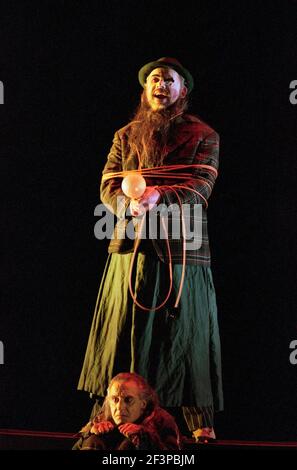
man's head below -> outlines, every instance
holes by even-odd
[[[144,65],[140,70],[138,76],[140,84],[143,86],[147,102],[153,111],[160,111],[168,108],[176,103],[178,99],[182,99],[193,90],[194,83],[193,78],[189,71],[182,66],[176,59],[165,57]]]
[[[106,399],[110,410],[110,414],[115,424],[118,425],[126,423],[134,423],[143,417],[148,409],[157,405],[157,398],[155,393],[143,378],[133,373],[122,373],[113,378],[110,382]]]

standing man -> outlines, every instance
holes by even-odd
[[[184,417],[189,429],[198,443],[216,438],[213,426],[214,411],[223,410],[220,345],[215,292],[210,265],[211,261],[207,228],[207,203],[217,176],[219,148],[219,138],[217,133],[197,117],[186,113],[189,95],[194,85],[193,76],[175,58],[164,57],[143,66],[139,72],[139,81],[143,89],[140,104],[132,121],[114,134],[114,140],[104,168],[101,186],[101,199],[119,218],[109,248],[109,255],[100,287],[88,344],[78,388],[89,392],[96,397],[104,397],[111,378],[119,372],[130,371],[142,375],[157,392],[162,407],[182,407]],[[145,212],[147,217],[160,203],[164,207],[189,205],[202,207],[200,216],[201,232],[200,243],[192,246],[184,244],[185,232],[176,239],[169,226],[168,231],[169,250],[167,241],[160,237],[141,240],[134,261],[133,257],[134,241],[123,235],[129,222]],[[154,178],[146,175],[146,190],[138,200],[126,197],[121,188],[121,177],[105,178],[110,173],[157,167]],[[171,173],[156,179],[156,172],[170,166]],[[192,211],[188,218],[192,224],[197,222],[197,215]],[[129,287],[129,277],[135,293],[132,297]],[[169,297],[161,308],[169,288],[172,281]],[[181,170],[175,165],[190,166]],[[133,272],[129,275],[132,260]],[[119,204],[119,197],[124,204]]]

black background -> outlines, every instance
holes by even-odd
[[[1,221],[3,240],[0,338],[5,348],[5,364],[0,366],[0,427],[72,432],[78,430],[88,417],[91,403],[86,393],[76,391],[100,280],[107,255],[107,242],[94,239],[93,228],[95,224],[94,209],[99,202],[99,181],[114,131],[127,123],[138,102],[141,90],[137,80],[138,69],[145,63],[163,56],[177,57],[196,77],[191,109],[217,130],[221,137],[220,172],[209,206],[209,227],[222,342],[225,401],[225,411],[217,416],[216,428],[219,438],[274,440],[296,440],[297,400],[297,367],[289,363],[289,343],[297,337],[296,306],[296,181],[297,159],[296,107],[289,102],[289,83],[296,78],[297,1],[199,1],[194,2],[146,1],[55,1],[37,2],[1,1],[0,56],[0,80],[4,83],[5,103],[0,106],[1,119],[0,140],[1,164],[4,171]]]

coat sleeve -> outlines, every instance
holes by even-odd
[[[110,211],[120,218],[124,218],[126,210],[129,205],[130,201],[124,194],[121,188],[121,178],[116,177],[106,180],[102,180],[100,188],[100,197],[102,202],[107,206]],[[103,170],[103,175],[112,172],[118,172],[123,170],[122,163],[122,143],[118,132],[116,132],[114,136],[113,143],[107,158],[107,161]]]
[[[167,205],[175,204],[179,202],[175,191],[177,192],[182,204],[201,204],[205,207],[207,207],[207,201],[210,196],[217,176],[217,172],[219,164],[219,136],[215,131],[211,131],[198,145],[195,157],[194,164],[205,165],[205,167],[201,167],[195,168],[192,172],[192,178],[185,183],[177,183],[173,185],[174,190],[167,186],[160,186],[157,188],[161,195],[162,200],[160,201]],[[179,185],[187,186],[190,189],[179,188]]]

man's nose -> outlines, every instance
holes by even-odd
[[[166,86],[166,82],[164,78],[160,78],[159,81],[159,85],[158,83],[159,87],[165,87]]]
[[[118,401],[118,409],[119,411],[123,411],[124,410],[126,405],[125,406],[125,401],[121,399]]]

